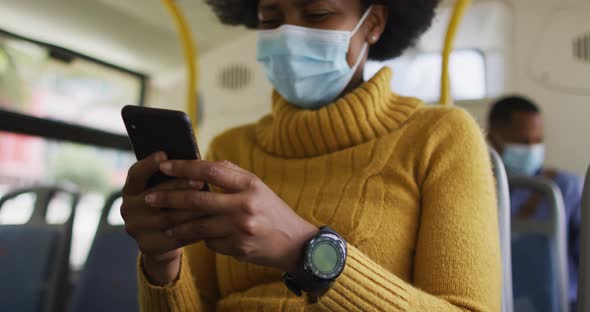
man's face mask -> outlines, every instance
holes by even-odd
[[[541,168],[544,161],[545,145],[540,143],[531,145],[521,144],[505,144],[502,156],[503,161],[506,168],[509,173],[514,174],[528,176],[534,176]]]

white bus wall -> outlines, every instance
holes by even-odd
[[[272,89],[262,69],[256,60],[256,33],[247,31],[244,36],[225,45],[216,48],[201,56],[199,62],[199,87],[203,106],[201,114],[202,119],[199,124],[197,140],[202,154],[206,153],[208,146],[213,138],[224,130],[241,125],[255,122],[271,111],[271,95]],[[184,110],[185,106],[185,87],[184,71],[173,74],[169,74],[167,78],[158,80],[154,92],[150,95],[149,105]],[[224,71],[235,69],[236,65],[248,72],[237,78],[242,85],[236,88],[222,85],[222,76]]]

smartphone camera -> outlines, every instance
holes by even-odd
[[[130,126],[133,131],[137,130],[136,129],[136,126],[133,122]]]

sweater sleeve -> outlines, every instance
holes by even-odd
[[[473,119],[464,111],[452,108],[429,131],[425,129],[425,143],[418,166],[421,188],[421,210],[415,256],[413,262],[413,277],[410,283],[399,278],[375,262],[354,246],[348,245],[349,252],[345,270],[318,304],[321,310],[338,311],[500,311],[501,301],[501,270],[495,192],[490,161],[481,131]]]
[[[178,279],[169,285],[159,286],[152,285],[145,275],[142,265],[141,256],[139,257],[138,266],[138,274],[140,310],[144,312],[175,311],[215,311],[216,302],[219,298],[219,290],[217,280],[215,265],[215,253],[208,249],[203,242],[201,242],[183,248],[180,272]],[[215,161],[214,153],[210,152],[205,159]]]
[[[170,284],[162,286],[158,286],[151,284],[144,272],[140,255],[138,259],[138,273],[140,310],[146,312],[169,311],[204,311],[200,297],[194,283],[187,256],[183,249],[183,253],[180,270],[178,279]]]

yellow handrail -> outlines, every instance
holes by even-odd
[[[453,105],[453,100],[451,94],[450,78],[449,73],[449,66],[450,58],[453,48],[453,44],[460,24],[467,10],[471,3],[471,0],[457,0],[448,28],[444,44],[441,76],[441,86],[440,103],[443,105]]]
[[[174,0],[162,0],[162,2],[173,18],[181,41],[187,69],[187,78],[186,111],[191,120],[191,121],[196,132],[197,126],[197,95],[198,75],[197,66],[198,50],[192,38],[192,36],[186,20],[177,6]]]

